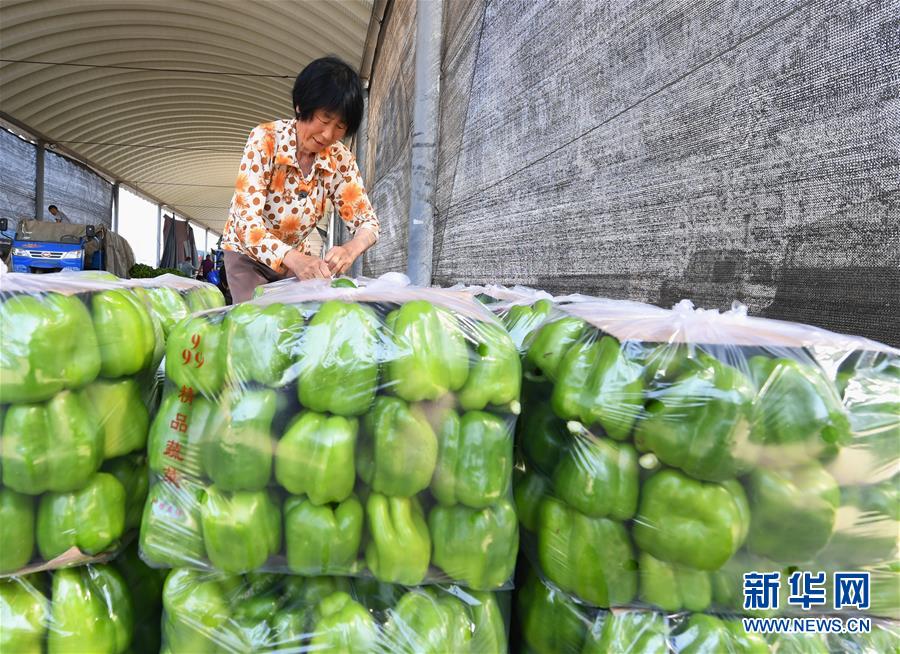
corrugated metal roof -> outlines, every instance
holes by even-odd
[[[154,2],[99,0],[3,0],[0,4],[0,111],[79,155],[133,187],[157,197],[181,214],[220,232],[223,227],[243,146],[250,128],[264,121],[292,116],[290,93],[294,77],[308,61],[327,54],[336,54],[358,69],[361,62],[373,0],[311,1],[158,0]]]

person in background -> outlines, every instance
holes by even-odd
[[[188,255],[184,259],[178,266],[179,271],[184,275],[189,278],[193,277],[195,273],[195,269],[192,262],[192,257]]]
[[[326,278],[343,274],[357,258],[377,241],[379,224],[364,187],[355,159],[341,139],[354,134],[362,120],[363,104],[362,86],[357,73],[348,65],[333,56],[312,61],[297,75],[292,95],[295,118],[265,123],[253,129],[246,144],[222,241],[225,268],[234,302],[249,300],[257,286],[291,276],[301,279]],[[322,259],[313,254],[310,236],[323,214],[328,199],[353,236],[349,242],[331,248]]]
[[[56,223],[60,223],[64,222],[69,223],[71,222],[66,214],[60,209],[55,205],[52,204],[48,206],[48,211],[54,218]]]
[[[201,265],[201,277],[204,281],[207,279],[209,274],[214,268],[214,264],[212,260],[211,255],[207,254],[204,259]]]

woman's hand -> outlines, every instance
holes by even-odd
[[[343,274],[348,270],[359,255],[359,253],[353,246],[352,241],[344,245],[333,246],[326,254],[324,260],[332,275],[339,276]]]
[[[328,279],[332,276],[328,265],[322,260],[315,257],[303,254],[297,250],[291,250],[284,258],[283,263],[299,280],[320,278],[324,279]]]

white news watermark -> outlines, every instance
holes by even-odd
[[[748,633],[793,633],[797,634],[814,633],[847,634],[870,633],[872,626],[871,619],[863,617],[853,617],[844,619],[835,617],[785,617],[783,618],[742,618],[744,630]]]

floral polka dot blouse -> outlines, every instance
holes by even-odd
[[[308,177],[304,177],[297,158],[295,120],[280,120],[258,126],[251,132],[245,148],[222,241],[224,249],[243,253],[279,272],[283,272],[283,258],[292,249],[301,247],[304,254],[309,254],[304,242],[324,213],[327,199],[331,199],[337,213],[346,224],[352,235],[359,228],[371,229],[377,240],[379,224],[367,195],[354,157],[342,143],[338,142],[319,152]]]

